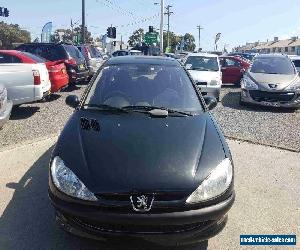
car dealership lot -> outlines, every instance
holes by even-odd
[[[236,201],[229,213],[228,224],[222,233],[209,241],[207,249],[239,249],[239,234],[300,234],[300,202],[298,198],[300,190],[299,182],[300,176],[299,167],[300,157],[299,153],[243,142],[228,140],[231,148],[235,165],[235,179]],[[2,163],[0,169],[0,214],[1,218],[0,229],[0,246],[4,249],[21,249],[25,246],[29,249],[118,249],[164,249],[144,242],[131,242],[124,240],[112,243],[102,243],[79,238],[69,235],[57,227],[54,222],[54,213],[47,196],[48,166],[52,146],[56,140],[56,136],[33,143],[19,146],[12,149],[0,152],[0,159]],[[281,249],[277,246],[272,249]],[[258,249],[267,249],[262,247]]]
[[[256,107],[243,107],[239,105],[239,95],[240,89],[233,86],[224,86],[221,92],[221,99],[218,105],[213,112],[222,129],[227,137],[261,144],[274,146],[295,151],[300,152],[300,135],[299,131],[300,117],[300,111],[292,112],[288,110],[280,109]],[[55,94],[50,101],[23,105],[13,110],[11,118],[0,132],[0,151],[5,148],[13,146],[17,143],[22,143],[55,134],[59,134],[65,123],[73,110],[65,104],[65,97],[71,94],[81,95],[87,85],[78,85],[75,87],[66,89],[65,91]]]

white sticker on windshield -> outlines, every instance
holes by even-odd
[[[186,64],[186,69],[191,69],[192,68],[192,64]]]

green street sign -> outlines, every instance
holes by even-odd
[[[157,43],[158,39],[157,36],[158,38],[158,34],[156,33],[151,33],[147,32],[145,35],[144,39],[145,43],[150,44]]]

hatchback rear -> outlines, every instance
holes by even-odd
[[[294,65],[290,59],[287,56],[279,54],[275,54],[271,55],[262,55],[256,56],[251,67],[244,76],[241,82],[241,86],[242,90],[241,95],[241,105],[246,103],[277,107],[298,108],[300,107],[300,78]]]
[[[81,81],[85,81],[88,77],[89,72],[84,58],[80,52],[75,46],[71,44],[59,43],[58,44],[54,43],[28,43],[20,45],[17,49],[23,51],[29,52],[33,54],[38,55],[50,61],[54,61],[63,60],[66,66],[67,71],[69,76],[70,83],[76,83]]]

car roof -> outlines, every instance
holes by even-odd
[[[22,54],[22,51],[14,50],[0,50],[0,54],[1,53],[12,55],[15,55]]]
[[[114,57],[109,59],[106,63],[106,65],[128,64],[152,64],[157,65],[176,66],[180,66],[179,62],[176,60],[172,58],[157,56],[123,56],[119,57]]]
[[[217,57],[219,56],[215,54],[203,53],[189,53],[187,56],[187,57],[192,56],[194,57],[195,56],[212,57]]]
[[[298,55],[289,55],[288,57],[292,60],[300,60],[300,56]]]
[[[288,58],[288,56],[284,54],[275,53],[273,54],[260,54],[255,56],[255,58]]]

